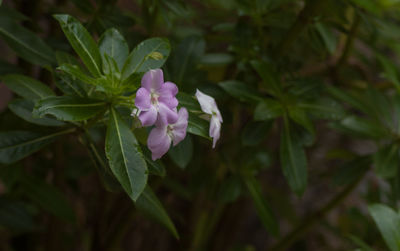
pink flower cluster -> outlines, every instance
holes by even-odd
[[[138,110],[138,117],[143,126],[155,126],[150,133],[147,142],[148,147],[152,153],[152,159],[155,160],[161,158],[164,154],[168,152],[172,142],[174,146],[184,139],[186,135],[186,131],[188,123],[188,113],[186,109],[182,108],[177,112],[178,101],[175,96],[178,92],[177,86],[171,82],[164,82],[163,72],[160,68],[159,69],[151,70],[144,74],[141,83],[142,88],[139,88],[136,94],[135,104]]]

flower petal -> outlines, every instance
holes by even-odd
[[[173,129],[172,134],[173,134],[173,138],[172,138],[174,147],[176,145],[185,138],[186,134],[187,127],[188,123],[188,113],[186,109],[187,108],[181,108],[178,113],[178,119],[176,123],[172,125]]]
[[[176,96],[176,95],[178,92],[178,87],[173,83],[168,81],[163,84],[161,90],[160,88],[159,93],[162,97],[163,95],[172,96]]]
[[[136,107],[137,107],[142,110],[147,109],[149,109],[151,105],[151,96],[149,91],[142,87],[141,89],[140,87],[136,93],[135,103]]]
[[[162,86],[164,82],[163,75],[163,71],[160,69],[153,69],[155,70],[150,70],[143,75],[141,82],[142,87],[146,88],[149,92],[156,91],[154,90],[159,90]]]
[[[167,134],[167,126],[164,126],[160,127],[155,127],[150,133],[147,142],[148,147],[152,153],[152,159],[155,160],[161,158],[168,150],[171,144],[171,139]]]
[[[173,96],[160,96],[158,99],[158,101],[164,104],[169,108],[172,109],[176,108],[178,104],[178,100]]]
[[[214,98],[203,93],[197,89],[195,95],[201,107],[202,111],[208,114],[212,114],[214,109],[216,106],[216,104]]]
[[[142,126],[150,126],[154,124],[156,122],[157,118],[157,111],[156,109],[152,104],[149,109],[145,111],[141,111],[138,117],[142,124]]]
[[[209,136],[213,138],[213,148],[215,148],[216,143],[220,137],[221,123],[218,118],[219,117],[213,116],[212,117],[210,123]]]
[[[175,109],[170,109],[169,107],[162,103],[159,103],[158,106],[158,116],[157,123],[156,123],[158,126],[170,124],[174,124],[178,119],[178,115]]]

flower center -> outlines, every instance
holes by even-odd
[[[172,140],[173,136],[173,129],[174,129],[172,125],[168,125],[167,128],[167,134]]]
[[[153,92],[151,92],[151,102],[153,105],[157,105],[158,103],[158,99],[159,95]]]

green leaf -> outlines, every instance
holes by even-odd
[[[369,211],[380,231],[387,245],[391,251],[398,251],[400,246],[400,216],[394,210],[387,206],[380,204],[373,204],[368,207]]]
[[[200,60],[200,63],[204,65],[215,66],[220,66],[227,65],[233,62],[234,62],[234,58],[232,55],[224,53],[209,53],[203,55]]]
[[[233,97],[241,101],[246,102],[253,103],[260,102],[262,99],[259,95],[257,91],[248,85],[245,84],[239,81],[231,80],[230,80],[219,83],[219,85],[223,89],[229,94]]]
[[[398,71],[398,67],[386,57],[377,53],[375,55],[381,64],[383,68],[384,72],[384,77],[388,80],[392,82],[394,86],[400,94],[400,79]]]
[[[315,134],[313,125],[304,109],[303,109],[296,105],[297,106],[294,106],[288,107],[289,112],[289,116],[293,121],[302,126],[312,134]]]
[[[95,79],[85,74],[77,65],[64,64],[60,66],[57,69],[62,71],[79,80],[87,84],[94,85],[96,86],[99,85],[99,82]]]
[[[152,38],[144,41],[137,45],[133,51],[129,55],[123,67],[122,74],[122,79],[126,79],[128,77],[132,74],[138,72],[145,72],[152,69],[160,68],[164,63],[168,57],[170,53],[170,45],[167,39],[159,38]]]
[[[334,128],[345,133],[358,137],[365,138],[375,139],[379,140],[385,138],[390,138],[391,136],[387,129],[377,124],[372,121],[362,118],[354,116],[348,116],[342,120],[338,123],[332,124]]]
[[[164,165],[160,159],[153,161],[151,157],[151,152],[146,148],[143,149],[143,154],[146,161],[148,165],[149,173],[150,174],[157,175],[163,177],[165,177],[166,173],[166,170]]]
[[[201,108],[199,103],[195,97],[191,95],[182,92],[178,92],[178,93],[176,96],[179,102],[179,105],[186,108],[191,111],[201,111]]]
[[[106,31],[102,36],[99,41],[99,45],[100,53],[102,57],[103,61],[103,68],[104,72],[109,72],[109,70],[104,68],[106,64],[105,65],[105,61],[104,55],[106,54],[113,58],[117,64],[120,71],[121,71],[127,57],[129,53],[129,48],[125,38],[121,35],[117,29],[112,28]]]
[[[25,206],[23,202],[13,201],[2,197],[0,200],[0,226],[16,231],[21,232],[27,231],[31,231],[35,229],[35,225],[32,217],[29,213]]]
[[[101,75],[101,58],[98,46],[89,33],[82,25],[80,22],[71,16],[63,14],[61,15],[54,15],[54,18],[58,20],[65,35],[74,49],[93,76],[98,77]]]
[[[335,50],[336,52],[337,43],[337,39],[335,35],[332,31],[326,24],[319,22],[315,24],[315,26],[324,43],[326,48],[329,52],[330,54],[334,54]]]
[[[33,132],[23,131],[18,131],[0,132],[0,163],[10,164],[19,160],[39,150],[46,145],[52,142],[54,138],[63,134],[70,133],[75,129],[69,129],[57,132],[50,134],[37,133]]]
[[[271,99],[264,98],[261,102],[259,102],[255,109],[254,114],[254,120],[259,121],[270,120],[281,116],[284,114],[284,110],[281,104],[278,101]]]
[[[241,139],[244,146],[253,146],[257,145],[262,141],[263,141],[268,134],[269,131],[272,125],[272,121],[260,122],[254,122],[252,121],[247,124],[244,129],[242,135]]]
[[[174,163],[182,169],[186,168],[192,158],[193,154],[193,143],[190,135],[186,135],[185,139],[177,145],[171,148],[168,153]]]
[[[374,251],[373,249],[368,246],[365,242],[356,236],[352,235],[349,235],[348,238],[362,250],[359,251]]]
[[[2,75],[10,74],[15,73],[22,73],[22,70],[15,65],[9,63],[0,59],[0,79]]]
[[[63,122],[59,121],[49,118],[35,118],[32,116],[32,112],[34,108],[34,104],[33,101],[29,100],[19,99],[15,99],[8,105],[9,109],[15,114],[21,118],[31,123],[43,126],[61,126],[65,125]]]
[[[104,101],[86,98],[75,97],[69,96],[59,96],[55,97],[51,97],[39,100],[36,104],[33,112],[34,116],[42,117],[46,115],[52,115],[59,120],[66,121],[79,121],[86,120],[93,117],[101,112],[104,112],[106,108],[106,104]]]
[[[189,115],[187,131],[188,132],[195,135],[203,137],[207,139],[210,139],[209,134],[209,122],[196,116],[195,114],[191,113],[189,113]]]
[[[179,239],[178,233],[173,223],[167,213],[158,199],[149,186],[146,186],[143,192],[137,200],[135,204],[138,210],[149,217],[156,221],[165,227],[173,234],[175,238]]]
[[[302,195],[306,189],[307,183],[307,161],[304,149],[303,148],[301,142],[295,138],[294,133],[291,129],[289,121],[285,118],[284,125],[285,123],[284,129],[281,136],[280,153],[281,165],[285,176],[288,182],[291,189],[298,195]]]
[[[48,212],[63,220],[71,222],[75,222],[75,214],[70,204],[62,193],[55,187],[43,181],[32,176],[25,176],[22,180],[22,185],[24,189],[26,196]]]
[[[263,84],[271,94],[278,97],[281,96],[282,91],[281,82],[279,78],[279,75],[275,72],[274,67],[270,64],[266,62],[256,61],[252,61],[251,64],[252,66],[260,76],[261,77],[263,81],[262,82]]]
[[[48,97],[56,95],[49,87],[38,81],[32,78],[17,74],[11,74],[3,77],[2,79],[8,88],[10,88],[14,92],[20,96],[30,100],[34,100]]]
[[[354,182],[366,172],[370,167],[371,163],[371,159],[369,155],[367,156],[361,156],[357,157],[345,162],[339,166],[335,173],[333,177],[333,181],[336,185],[341,186],[347,185]]]
[[[132,200],[136,201],[146,186],[147,180],[147,166],[139,145],[135,137],[121,117],[114,109],[111,109],[106,139],[106,153],[111,169],[116,177]]]
[[[18,56],[33,64],[44,66],[50,65],[55,63],[54,53],[50,47],[40,38],[34,33],[28,30],[17,23],[12,19],[5,16],[0,16],[0,35],[8,45],[16,52]]]
[[[71,76],[66,73],[62,72],[56,72],[57,80],[56,78],[55,84],[64,94],[76,96],[81,97],[86,97],[87,95],[85,89],[85,85],[83,82],[76,78]]]
[[[67,64],[75,65],[79,66],[80,64],[80,63],[75,57],[70,54],[63,51],[56,51],[56,53],[55,54],[58,65]]]
[[[342,118],[345,116],[345,112],[343,108],[339,103],[334,100],[330,98],[321,98],[314,102],[300,103],[297,104],[298,107],[306,110],[313,116],[320,119],[324,119],[337,120]]]
[[[277,236],[279,232],[279,227],[278,223],[275,218],[269,205],[263,197],[261,190],[261,185],[253,176],[249,175],[245,175],[244,180],[247,188],[250,193],[252,199],[258,214],[264,226],[269,232],[275,236]]]
[[[383,147],[377,151],[374,155],[374,162],[375,170],[378,175],[383,178],[392,178],[396,175],[398,167],[399,159],[399,146],[395,144],[391,144],[393,145],[388,145]]]

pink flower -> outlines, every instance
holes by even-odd
[[[174,109],[178,106],[178,101],[175,97],[178,91],[177,86],[171,82],[164,82],[162,69],[154,69],[156,70],[151,70],[145,73],[141,81],[141,86],[136,93],[135,104],[138,109],[139,113],[138,117],[143,126],[150,126],[156,123],[159,125],[164,125],[174,123],[178,120],[178,115]]]
[[[215,147],[216,143],[220,137],[221,123],[222,125],[223,120],[214,98],[205,94],[198,90],[196,90],[196,98],[197,98],[203,112],[209,115],[210,115],[210,121],[209,136],[213,138],[213,148]]]
[[[152,130],[149,135],[147,142],[148,147],[152,153],[152,159],[155,160],[161,158],[164,154],[168,152],[172,141],[174,146],[184,139],[186,135],[186,131],[188,123],[188,113],[185,108],[181,108],[177,114],[178,117],[176,122],[172,124],[166,124],[158,125],[154,128]]]

